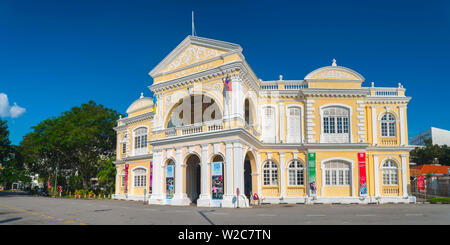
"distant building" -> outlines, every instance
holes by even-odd
[[[426,164],[425,165],[411,166],[410,169],[410,173],[411,177],[415,177],[419,175],[422,175],[432,177],[436,177],[449,176],[450,166],[445,166],[433,164],[434,165]]]
[[[433,127],[430,128],[430,129],[423,132],[413,137],[410,141],[410,145],[425,145],[425,140],[430,139],[431,139],[433,145],[446,145],[450,146],[450,131]]]

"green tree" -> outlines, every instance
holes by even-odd
[[[120,114],[113,110],[97,104],[91,100],[87,104],[83,104],[79,107],[74,107],[70,110],[65,112],[60,116],[47,119],[34,126],[32,131],[25,136],[21,144],[27,156],[26,163],[32,171],[39,174],[46,182],[50,180],[52,186],[55,177],[64,176],[65,183],[77,183],[81,182],[83,188],[88,188],[91,178],[96,177],[101,168],[103,160],[115,156],[116,137],[113,129]]]
[[[107,192],[111,192],[115,189],[115,184],[116,168],[113,162],[115,160],[115,156],[101,162],[101,164],[99,172],[97,174],[97,178],[98,176],[100,186],[107,190],[109,191]]]
[[[425,146],[423,147],[417,147],[413,150],[410,153],[411,161],[416,163],[419,165],[428,164],[433,164],[436,157],[441,165],[450,165],[450,147],[446,145],[441,146],[437,145],[433,145],[431,139],[427,140],[423,140],[425,141]]]

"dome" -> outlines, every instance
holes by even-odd
[[[153,99],[149,97],[143,97],[143,95],[141,92],[141,97],[137,100],[132,103],[128,108],[126,112],[128,114],[141,110],[154,107],[153,106]]]
[[[333,60],[333,64],[330,66],[326,66],[315,70],[309,73],[304,79],[305,80],[335,80],[354,81],[358,81],[362,82],[366,79],[364,77],[355,71],[351,69],[344,67],[335,65],[337,61]]]

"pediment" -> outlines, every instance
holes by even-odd
[[[168,73],[190,65],[215,58],[223,54],[227,53],[231,51],[242,51],[242,49],[239,45],[231,43],[204,38],[193,36],[188,36],[153,69],[149,74],[153,77],[155,77],[165,73]]]
[[[161,72],[167,72],[175,70],[179,68],[193,64],[213,58],[214,58],[226,52],[226,51],[215,49],[205,47],[197,45],[190,45],[180,54],[169,64]]]

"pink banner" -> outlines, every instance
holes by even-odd
[[[417,178],[417,185],[419,190],[425,190],[425,186],[424,177],[423,175],[419,175]]]
[[[125,164],[125,181],[124,179],[125,183],[125,188],[124,192],[127,193],[128,189],[128,174],[129,164]]]
[[[363,196],[367,195],[367,187],[366,168],[366,154],[364,153],[358,153],[359,171],[359,183],[360,195]]]

